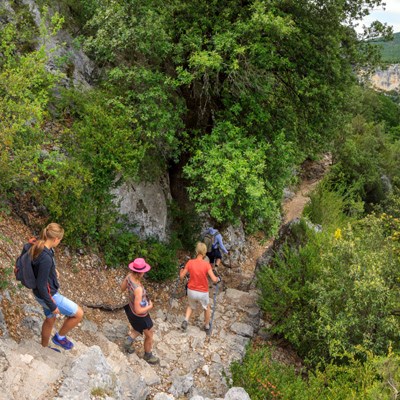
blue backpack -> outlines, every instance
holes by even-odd
[[[16,261],[15,271],[15,275],[16,279],[22,283],[22,285],[30,289],[35,289],[37,285],[32,265],[32,259],[29,253],[29,249],[31,248],[32,244],[27,242],[23,247],[21,254]]]

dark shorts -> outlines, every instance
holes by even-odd
[[[209,259],[211,264],[213,264],[216,259],[222,259],[222,256],[220,251],[219,248],[215,248],[217,249],[214,249],[210,252],[206,253],[206,254]]]
[[[125,312],[131,325],[133,329],[143,335],[143,331],[147,329],[151,329],[153,327],[153,323],[151,318],[149,314],[147,316],[143,317],[136,316],[132,311],[129,305],[130,304],[128,304],[124,306],[124,308]]]

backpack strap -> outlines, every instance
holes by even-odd
[[[215,248],[219,247],[218,245],[218,241],[216,241],[216,236],[217,236],[219,232],[216,229],[216,233],[215,231],[214,235],[212,235],[212,247]]]

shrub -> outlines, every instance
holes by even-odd
[[[354,346],[361,345],[379,355],[386,351],[391,340],[398,349],[398,335],[400,323],[394,312],[400,308],[398,276],[400,246],[398,240],[399,222],[388,216],[377,216],[371,215],[358,222],[333,232],[319,233],[309,232],[309,241],[303,246],[296,248],[286,247],[282,254],[277,256],[274,265],[262,269],[258,277],[258,284],[261,290],[261,298],[260,303],[263,309],[270,314],[274,322],[272,332],[281,334],[290,341],[299,353],[309,364],[314,366],[322,360],[326,361],[333,360],[346,351],[352,352]]]
[[[268,226],[267,231],[274,232],[279,222],[280,215],[279,210],[283,187],[287,183],[292,159],[291,144],[286,142],[283,134],[278,136],[273,144],[248,137],[244,129],[238,127],[228,122],[223,122],[215,127],[211,135],[203,137],[193,146],[195,153],[183,170],[192,183],[188,189],[190,198],[195,204],[196,208],[199,213],[205,212],[218,222],[225,222],[236,223],[241,219],[246,222],[245,229],[249,232]]]
[[[24,13],[16,12],[15,19],[4,25],[0,22],[1,39],[0,44],[0,52],[1,56],[0,65],[0,160],[0,199],[14,191],[27,191],[35,185],[33,178],[37,169],[40,147],[44,141],[45,135],[42,129],[42,124],[45,120],[47,106],[50,96],[50,91],[57,80],[57,76],[47,71],[46,66],[47,58],[44,45],[35,50],[32,40],[32,35],[35,31],[32,26],[34,21],[28,21],[25,17],[21,19],[21,15],[29,14],[26,6]],[[63,19],[55,14],[50,25],[52,29],[58,29]],[[43,41],[48,34],[43,24],[41,31]]]
[[[290,377],[290,381],[296,380],[296,376],[293,369],[286,369],[271,360],[271,352],[269,346],[258,347],[248,347],[244,358],[241,362],[237,361],[232,363],[230,367],[232,378],[231,377],[233,386],[244,387],[252,400],[264,400],[281,399],[283,386],[282,378]]]
[[[378,125],[367,121],[362,116],[356,116],[351,123],[343,132],[342,137],[336,144],[335,155],[335,165],[333,166],[329,175],[329,179],[333,188],[345,188],[355,201],[360,199],[366,203],[366,210],[370,204],[376,204],[384,200],[388,192],[383,180],[381,176],[386,176],[390,181],[398,177],[399,166],[398,163],[398,143],[391,143],[389,136],[385,133],[385,126],[382,124]]]
[[[178,272],[176,254],[177,249],[175,243],[165,244],[156,241],[148,240],[147,243],[147,248],[143,251],[143,255],[152,268],[148,274],[149,279],[156,281],[163,281],[171,278],[176,276]]]
[[[235,362],[231,364],[232,385],[244,387],[252,400],[270,400],[274,399],[287,400],[330,400],[334,399],[349,400],[359,399],[368,400],[390,400],[395,398],[400,384],[400,357],[392,352],[389,347],[389,353],[383,356],[377,356],[358,347],[355,352],[343,354],[341,365],[329,363],[324,367],[308,372],[307,377],[303,379],[305,371],[295,372],[294,368],[272,360],[270,346],[258,346],[249,347],[242,362]]]
[[[151,270],[147,273],[147,277],[151,280],[156,281],[163,281],[169,279],[177,274],[177,259],[176,255],[178,246],[178,242],[174,239],[167,243],[162,243],[155,239],[142,240],[134,233],[122,229],[114,233],[106,243],[103,249],[106,262],[110,267],[126,267],[134,258],[142,257],[152,266]]]
[[[127,266],[129,262],[136,258],[135,254],[141,254],[141,250],[144,242],[140,240],[138,236],[133,233],[122,228],[114,232],[104,244],[103,248],[103,252],[105,260],[107,265],[111,267]]]
[[[332,187],[329,177],[324,179],[310,195],[310,203],[306,205],[303,215],[313,223],[322,225],[324,230],[331,229],[336,229],[337,226],[344,226],[350,219],[354,220],[363,213],[363,203],[356,200],[356,195],[352,193],[352,190],[343,186]]]

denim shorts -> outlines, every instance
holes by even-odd
[[[75,303],[57,292],[52,297],[60,312],[60,314],[70,317],[74,316],[78,310],[78,305]],[[58,314],[53,314],[44,301],[44,300],[35,296],[35,297],[38,302],[43,308],[44,313],[47,318],[51,318],[56,316]]]

